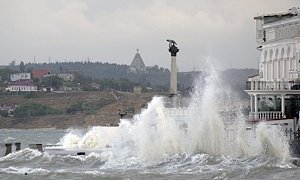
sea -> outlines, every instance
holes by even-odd
[[[153,97],[152,101],[138,114],[130,119],[121,119],[118,127],[104,127],[96,126],[88,128],[70,128],[65,130],[51,129],[36,129],[28,130],[0,129],[0,141],[2,145],[0,149],[0,179],[129,179],[215,179],[300,179],[300,168],[292,163],[293,159],[290,152],[288,141],[280,127],[267,125],[263,122],[258,124],[250,132],[246,121],[247,117],[242,113],[242,108],[236,105],[232,106],[230,90],[225,90],[224,86],[220,86],[218,73],[211,72],[204,81],[195,84],[188,109],[188,114],[170,114],[170,106],[175,109],[181,106],[174,100],[172,105],[165,97]],[[90,150],[86,155],[59,154],[44,152],[28,148],[28,144],[35,144],[40,143],[44,145],[56,145],[63,149],[70,150]],[[22,150],[3,156],[5,150],[3,146],[4,142],[21,142]],[[235,114],[235,116],[226,116],[229,114]]]

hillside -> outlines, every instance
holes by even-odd
[[[26,128],[24,129],[33,128],[67,128],[76,126],[81,127],[87,127],[95,125],[117,125],[119,122],[119,108],[123,113],[126,109],[128,113],[127,117],[132,117],[132,115],[140,111],[143,106],[144,108],[151,99],[154,94],[143,94],[139,95],[130,93],[125,93],[115,92],[114,95],[110,92],[71,92],[69,93],[54,93],[40,94],[33,98],[27,98],[20,95],[16,96],[0,96],[1,104],[15,104],[22,106],[35,103],[60,110],[63,114],[37,116],[17,117],[0,117],[0,128]],[[90,108],[82,109],[68,113],[72,106],[82,102]]]

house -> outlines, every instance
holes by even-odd
[[[32,72],[32,78],[36,78],[41,79],[46,76],[49,76],[50,74],[49,70],[47,69],[33,69]]]
[[[133,92],[136,94],[141,94],[142,92],[142,87],[138,85],[134,86]]]
[[[67,73],[61,73],[57,74],[57,76],[65,81],[73,81],[75,77],[75,74]]]
[[[10,81],[15,82],[15,81],[24,80],[30,80],[31,78],[31,74],[29,73],[18,73],[14,74],[10,74]]]
[[[5,90],[8,92],[31,92],[38,91],[38,90],[37,86],[33,85],[34,84],[30,81],[17,81],[9,85],[8,86]]]
[[[295,130],[295,119],[299,119],[300,105],[300,64],[299,60],[300,54],[300,13],[298,8],[293,8],[286,12],[262,15],[255,17],[256,23],[256,38],[260,54],[259,69],[259,74],[248,78],[247,87],[246,91],[250,97],[250,106],[249,121],[255,122],[266,121],[275,124],[285,124],[289,130],[292,126]]]

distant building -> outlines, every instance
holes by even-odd
[[[140,86],[134,86],[134,88],[133,92],[136,94],[141,94],[142,92],[142,87]]]
[[[31,74],[29,73],[17,73],[15,74],[10,74],[10,80],[13,82],[21,80],[30,80],[31,78]]]
[[[36,78],[41,79],[46,76],[49,76],[50,74],[49,70],[47,69],[33,69],[32,72],[32,78]]]
[[[73,81],[75,77],[75,74],[67,73],[61,73],[57,74],[57,76],[65,81]]]
[[[34,84],[30,81],[17,81],[13,83],[14,84],[8,85],[8,87],[4,90],[11,92],[29,92],[38,91],[38,90],[37,86],[33,85]]]
[[[129,68],[129,72],[136,73],[146,73],[147,71],[147,69],[140,54],[139,53],[139,49],[137,49],[137,51],[131,64]]]

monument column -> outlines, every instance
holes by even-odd
[[[169,43],[169,51],[171,54],[171,66],[170,83],[170,96],[178,95],[177,94],[177,67],[176,58],[177,52],[180,50],[175,46],[177,45],[175,41],[173,40],[167,40]]]

